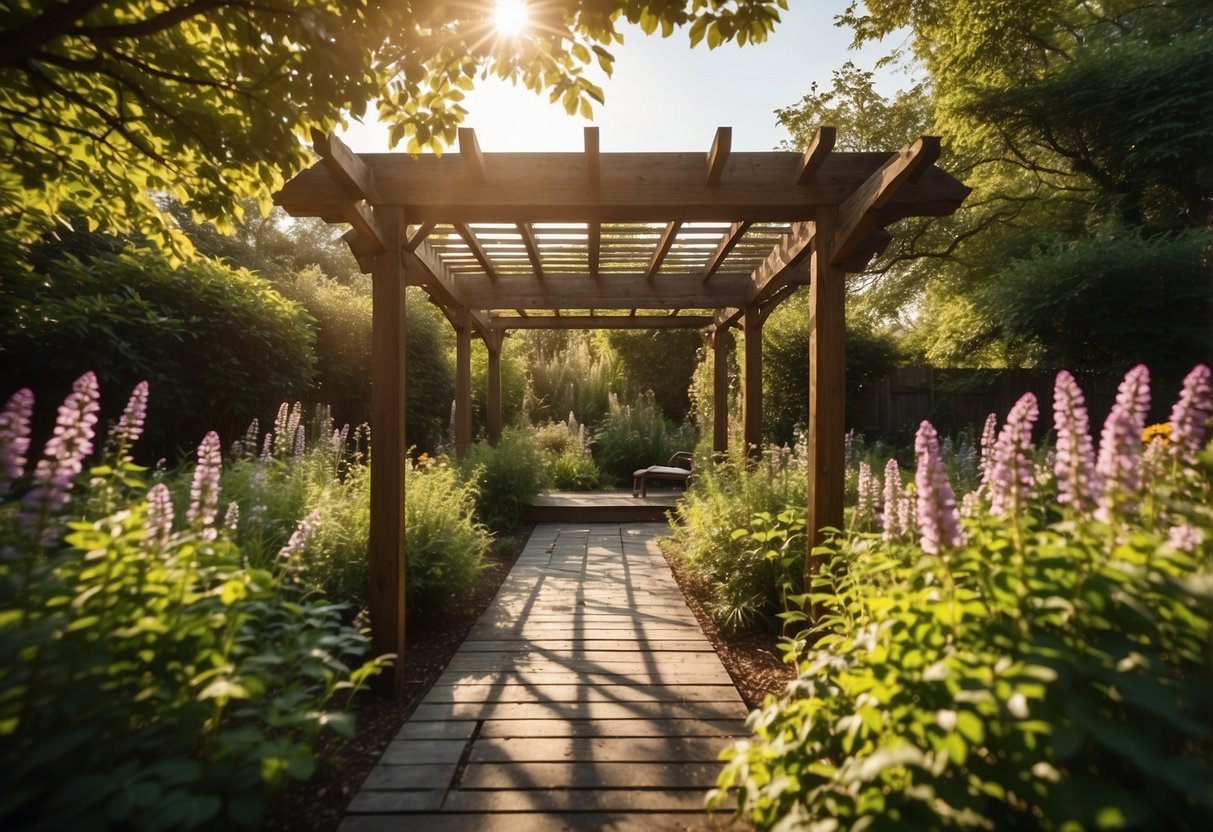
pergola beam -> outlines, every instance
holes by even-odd
[[[468,303],[462,287],[457,285],[454,277],[430,247],[428,243],[422,242],[413,252],[402,248],[401,255],[406,267],[405,272],[409,285],[421,286],[441,307],[454,313],[460,310],[466,310],[470,321],[482,339],[491,337],[491,328],[487,319],[482,313]]]
[[[661,280],[650,281],[645,274],[611,275],[596,279],[582,275],[549,274],[543,282],[531,276],[501,274],[495,281],[481,274],[469,273],[458,275],[458,298],[460,304],[480,309],[644,309],[690,309],[744,306],[750,301],[751,280],[745,275],[720,275],[705,287],[696,275],[667,276]]]
[[[924,136],[892,156],[839,206],[836,237],[832,247],[832,262],[841,263],[854,253],[867,232],[880,225],[879,211],[892,200],[899,190],[918,180],[940,155],[940,137]]]
[[[709,187],[714,187],[720,184],[731,150],[731,144],[732,132],[731,127],[722,126],[717,129],[712,146],[707,156],[707,175],[706,182]]]
[[[457,132],[459,151],[459,155],[462,160],[467,180],[475,186],[483,186],[486,182],[485,160],[478,143],[474,130],[470,128],[459,128]]]
[[[805,186],[811,184],[834,146],[836,141],[836,128],[831,126],[822,126],[817,130],[800,160],[796,170],[795,181],[798,186]]]
[[[567,330],[579,330],[610,329],[621,330],[701,328],[711,325],[713,317],[704,315],[572,315],[532,316],[525,318],[493,316],[488,320],[491,327],[495,331],[544,329]]]
[[[740,221],[732,224],[729,229],[722,237],[716,248],[709,257],[704,270],[703,279],[705,283],[719,270],[728,256],[740,241],[753,223],[746,221]]]
[[[474,258],[489,278],[495,280],[497,276],[496,270],[472,229],[466,223],[454,223],[453,226],[460,237],[468,248]]]
[[[651,280],[659,273],[662,263],[668,254],[682,224],[680,221],[675,220],[668,223],[651,257],[646,273],[647,278]]]
[[[356,154],[337,136],[313,130],[313,146],[316,153],[321,157],[324,168],[346,194],[356,201],[366,201],[373,204],[381,202],[380,196],[374,180],[374,173],[364,162],[360,156]]]
[[[522,239],[535,277],[541,280],[544,279],[540,250],[532,228],[529,223],[518,223],[517,228]]]

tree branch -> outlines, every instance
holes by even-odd
[[[10,67],[19,65],[25,61],[45,43],[69,33],[75,23],[94,9],[103,4],[106,0],[68,0],[56,5],[24,24],[0,34],[0,63],[0,67]]]

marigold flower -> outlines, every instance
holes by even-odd
[[[1040,413],[1034,394],[1026,392],[1013,407],[995,445],[994,461],[990,482],[991,512],[999,517],[1017,514],[1030,497],[1035,483],[1034,464],[1031,455],[1032,444],[1031,437],[1033,426]]]
[[[10,397],[0,415],[0,498],[10,493],[13,483],[23,477],[27,461],[27,455],[30,442],[30,422],[35,399],[31,390],[23,388]]]
[[[1188,464],[1203,447],[1209,437],[1210,424],[1213,419],[1213,387],[1210,368],[1200,363],[1185,378],[1179,398],[1173,408],[1169,424],[1171,437],[1174,444],[1174,452],[1181,463]]]
[[[1064,370],[1057,375],[1054,390],[1054,426],[1057,437],[1053,470],[1058,484],[1058,504],[1068,505],[1076,511],[1085,511],[1093,506],[1095,493],[1094,472],[1095,459],[1089,424],[1089,417],[1082,390],[1069,372]]]
[[[962,545],[964,541],[960,528],[954,493],[947,476],[939,449],[937,433],[929,421],[923,421],[916,435],[915,446],[917,462],[915,481],[917,489],[917,524],[921,537],[921,547],[925,551],[934,555],[943,549]]]

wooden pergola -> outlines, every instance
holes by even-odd
[[[743,330],[743,435],[748,447],[761,445],[761,328],[769,313],[798,286],[810,286],[808,527],[842,526],[844,461],[844,281],[846,272],[859,270],[892,239],[884,227],[902,217],[951,214],[970,190],[935,165],[940,139],[926,136],[896,153],[834,152],[835,128],[821,127],[805,152],[731,152],[731,129],[721,127],[707,153],[601,153],[597,128],[589,127],[582,153],[482,153],[472,129],[459,130],[459,153],[438,155],[356,154],[334,137],[315,137],[320,161],[287,183],[274,199],[293,216],[314,216],[353,227],[344,237],[373,282],[372,424],[370,607],[374,651],[403,655],[405,636],[404,468],[405,464],[405,286],[420,286],[443,311],[456,331],[456,451],[461,454],[471,442],[470,344],[475,335],[488,349],[487,427],[491,442],[501,435],[500,353],[508,330],[699,327],[708,331],[714,355],[714,448],[724,450],[727,439],[727,353],[733,327]],[[392,685],[400,688],[402,663],[396,662]]]

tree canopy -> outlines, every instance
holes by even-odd
[[[530,4],[531,24],[523,35],[504,37],[493,28],[494,0],[410,0],[257,0],[3,0],[0,40],[0,226],[29,242],[67,212],[85,216],[91,227],[118,232],[134,231],[180,250],[190,246],[155,202],[153,194],[170,194],[194,213],[223,225],[242,216],[241,198],[253,196],[267,206],[270,194],[311,160],[304,140],[313,128],[327,132],[374,107],[389,126],[392,145],[405,140],[410,151],[437,150],[454,140],[464,92],[489,73],[519,83],[587,116],[604,95],[586,74],[594,66],[610,74],[623,20],[668,37],[678,27],[687,27],[691,43],[760,42],[774,29],[787,0],[576,0]]]
[[[799,144],[820,124],[833,122],[864,150],[906,141],[906,128],[943,136],[943,165],[973,188],[973,194],[953,217],[903,221],[894,244],[854,286],[867,309],[892,318],[910,311],[918,325],[910,340],[930,362],[957,366],[1046,362],[1088,369],[1124,369],[1131,361],[1150,360],[1152,367],[1208,359],[1213,351],[1207,324],[1213,301],[1208,273],[1213,205],[1213,6],[1209,0],[1107,0],[1098,4],[1076,0],[870,0],[852,5],[839,21],[854,31],[856,45],[910,30],[891,60],[909,61],[919,82],[887,99],[875,91],[872,76],[849,65],[836,72],[831,88],[813,88],[803,100],[777,114]],[[1149,309],[1185,312],[1143,315],[1142,296],[1150,295]],[[1207,325],[1189,327],[1194,315]]]

